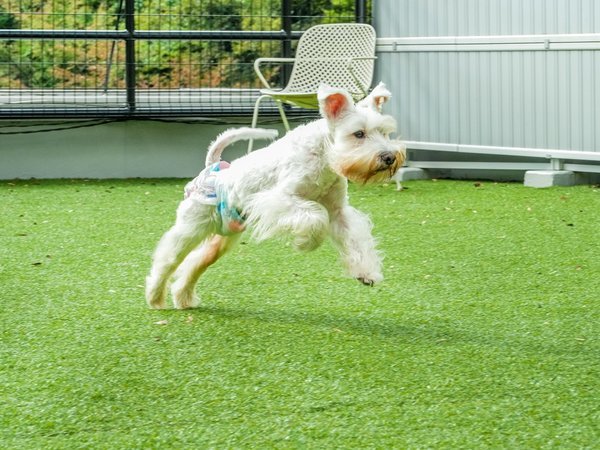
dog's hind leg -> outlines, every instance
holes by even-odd
[[[163,235],[155,251],[151,271],[146,280],[146,298],[148,305],[152,308],[164,308],[168,282],[170,278],[187,255],[214,231],[211,219],[211,206],[199,205],[189,201],[183,201],[177,211],[177,219],[175,225]]]
[[[171,286],[171,291],[175,307],[181,309],[192,308],[198,306],[199,300],[195,293],[195,286],[199,278],[206,270],[211,265],[232,248],[238,241],[241,234],[227,236],[215,235],[208,239],[196,249],[189,253],[177,270],[175,274],[176,279]]]

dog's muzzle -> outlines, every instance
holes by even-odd
[[[400,147],[398,151],[392,150],[385,150],[378,153],[374,159],[373,171],[369,178],[369,181],[386,181],[393,176],[405,161],[405,152],[403,147]]]

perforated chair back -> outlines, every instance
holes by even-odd
[[[268,98],[275,100],[285,128],[289,131],[290,127],[282,104],[285,103],[309,109],[318,109],[317,89],[323,83],[332,87],[345,89],[358,101],[366,96],[371,85],[374,69],[376,33],[373,27],[367,24],[344,23],[346,24],[334,24],[316,25],[305,31],[298,42],[295,58],[259,58],[255,61],[254,68],[260,80],[266,88],[260,90],[260,95],[255,104],[252,122],[252,128],[257,127],[259,107],[263,99]],[[294,62],[289,81],[283,89],[272,89],[259,67],[263,63]],[[249,140],[248,153],[253,149],[253,141]]]
[[[352,95],[361,98],[365,96],[371,84],[373,75],[376,35],[374,28],[367,24],[344,23],[319,25],[309,28],[301,37],[298,43],[295,57],[295,61],[289,81],[284,91],[288,93],[304,93],[315,92],[321,83],[348,90]]]

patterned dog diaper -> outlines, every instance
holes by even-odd
[[[191,198],[203,204],[216,206],[217,216],[217,233],[225,236],[230,235],[244,231],[245,227],[245,219],[238,209],[228,204],[227,199],[227,193],[222,187],[217,185],[216,181],[218,172],[228,169],[231,165],[224,161],[220,161],[206,168],[194,179],[185,186],[184,193],[184,198]]]

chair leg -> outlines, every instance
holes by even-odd
[[[252,121],[252,128],[256,128],[258,120],[259,108],[260,104],[262,100],[269,97],[268,95],[262,95],[256,100],[255,104]],[[248,140],[248,146],[247,153],[251,152],[253,148],[253,139]]]
[[[285,128],[288,133],[290,131],[290,127],[286,116],[284,110],[282,102],[278,101],[276,101],[279,111],[281,117]]]
[[[252,121],[252,128],[256,128],[258,122],[259,106],[263,99],[272,97],[268,95],[262,95],[256,100],[255,104]],[[283,123],[287,133],[290,131],[290,126],[284,111],[283,102],[273,99],[277,106]],[[247,153],[251,152],[253,148],[253,141],[251,138],[248,142],[248,146]]]

